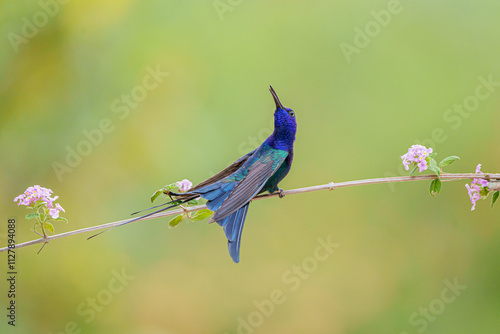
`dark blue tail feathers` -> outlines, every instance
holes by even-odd
[[[216,222],[223,228],[228,241],[228,248],[230,255],[235,263],[239,263],[239,256],[242,231],[249,204],[248,202],[247,204],[225,218]],[[232,191],[238,183],[236,182],[223,182],[219,181],[219,182],[202,187],[186,194],[197,194],[208,201],[206,204],[210,210],[215,211],[220,208],[225,199],[230,195]]]
[[[248,208],[249,204],[248,202],[247,204],[229,216],[225,218],[221,221],[216,223],[223,227],[226,236],[228,240],[228,248],[230,255],[235,263],[239,263],[239,256],[241,240],[242,231]]]

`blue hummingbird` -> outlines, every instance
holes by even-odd
[[[276,106],[274,114],[274,131],[259,147],[240,158],[219,173],[195,186],[185,193],[169,193],[174,196],[175,200],[150,208],[151,209],[169,204],[171,205],[148,214],[123,223],[117,226],[124,225],[166,210],[200,197],[207,200],[207,208],[215,212],[209,222],[217,222],[223,229],[228,240],[228,247],[229,253],[235,263],[239,263],[239,257],[242,231],[250,202],[257,195],[266,191],[270,193],[279,192],[279,198],[283,197],[283,190],[278,187],[279,182],[289,173],[293,159],[293,149],[297,128],[294,110],[283,106],[271,85],[270,90]]]

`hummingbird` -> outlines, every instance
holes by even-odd
[[[215,212],[208,223],[215,222],[222,227],[228,242],[228,248],[230,256],[235,263],[239,262],[239,257],[242,231],[250,202],[255,196],[263,192],[278,193],[281,199],[284,191],[278,187],[279,182],[289,173],[293,159],[293,150],[297,127],[295,113],[292,109],[283,106],[274,89],[270,85],[270,90],[276,107],[274,114],[274,131],[259,147],[243,156],[222,171],[182,193],[170,193],[175,199],[169,202],[145,210],[147,210],[170,204],[169,206],[123,223],[117,226],[124,225],[177,206],[195,199],[202,198],[207,200],[206,207]]]

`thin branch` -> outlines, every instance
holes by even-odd
[[[326,190],[332,190],[339,188],[371,184],[391,183],[417,181],[437,179],[437,175],[420,175],[416,176],[405,176],[382,178],[359,180],[335,183],[333,182],[326,184],[283,191],[283,195],[289,195]],[[131,219],[118,221],[67,232],[25,242],[16,245],[15,248],[19,248],[42,243],[46,243],[53,240],[83,233],[91,232],[116,226]],[[452,181],[477,178],[485,179],[493,181],[500,181],[500,174],[489,174],[459,173],[455,174],[441,173],[441,181]],[[195,211],[206,208],[206,205],[190,206],[183,209],[175,209],[158,213],[137,221],[175,215]],[[271,194],[265,194],[256,196],[253,200],[257,200],[279,196],[278,192]],[[8,247],[2,247],[0,252],[8,251]]]

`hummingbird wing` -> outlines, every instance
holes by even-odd
[[[252,158],[247,161],[248,166],[243,166],[234,174],[220,181],[222,184],[231,182],[235,182],[235,186],[225,198],[213,216],[212,221],[219,221],[229,216],[249,202],[253,197],[257,195],[270,177],[274,174],[284,161],[288,155],[287,151],[272,148],[267,145],[255,152],[256,157]]]

